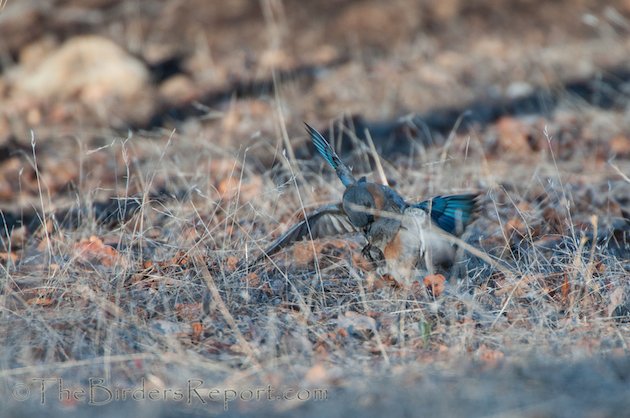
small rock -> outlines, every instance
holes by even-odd
[[[506,97],[510,99],[515,99],[523,97],[530,95],[534,93],[534,89],[532,85],[528,83],[521,81],[517,81],[511,83],[506,90]]]
[[[58,43],[53,36],[45,36],[33,42],[28,44],[21,49],[19,53],[19,62],[22,67],[30,70],[35,69],[41,64],[46,57],[58,47]]]
[[[165,102],[171,105],[181,105],[192,101],[196,99],[198,95],[198,90],[190,78],[180,74],[171,77],[162,82],[159,88],[159,94]]]
[[[96,103],[106,98],[117,97],[126,99],[136,97],[146,90],[150,79],[148,70],[142,62],[129,54],[122,48],[110,40],[99,36],[88,35],[75,37],[69,40],[58,49],[47,55],[39,65],[31,71],[26,68],[18,73],[14,82],[15,87],[41,99],[63,99],[77,97],[87,103]]]
[[[337,321],[339,327],[346,330],[350,336],[363,340],[369,340],[374,335],[376,328],[376,322],[374,318],[351,311],[347,311],[344,315],[339,317]]]

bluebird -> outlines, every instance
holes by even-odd
[[[367,181],[366,177],[356,179],[351,170],[338,156],[330,145],[318,131],[305,123],[306,129],[317,151],[335,171],[345,188],[341,202],[319,208],[278,238],[259,258],[272,254],[294,242],[307,237],[314,239],[334,235],[361,232],[368,241],[362,252],[365,257],[377,264],[382,272],[391,274],[398,279],[409,279],[416,269],[423,268],[432,273],[439,269],[446,269],[452,265],[456,256],[456,248],[449,236],[460,236],[466,227],[473,219],[478,208],[479,194],[474,192],[461,194],[438,196],[416,203],[409,203],[393,189],[384,185]]]

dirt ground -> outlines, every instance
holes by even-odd
[[[159,1],[95,0],[0,0],[0,336],[1,416],[164,416],[384,416],[625,416],[630,405],[630,177],[630,1],[362,0]],[[410,200],[474,189],[482,193],[480,214],[461,238],[478,252],[468,252],[448,277],[424,277],[408,286],[377,274],[361,255],[361,237],[347,236],[300,242],[259,263],[250,263],[276,238],[307,213],[342,196],[342,185],[314,150],[303,128],[304,120],[324,133],[357,174],[377,178],[372,140],[388,182]]]

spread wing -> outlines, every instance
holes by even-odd
[[[460,194],[444,196],[436,196],[432,198],[416,204],[412,206],[422,209],[431,215],[432,221],[445,231],[455,235],[461,235],[466,227],[474,218],[475,213],[478,211],[480,193],[467,193],[465,194]]]
[[[305,219],[294,225],[287,231],[283,235],[278,238],[258,256],[254,263],[258,262],[267,256],[270,256],[287,246],[297,241],[307,238],[317,239],[329,236],[339,235],[357,232],[357,230],[350,222],[340,204],[327,205],[319,208],[307,215]]]

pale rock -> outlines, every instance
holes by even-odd
[[[38,98],[51,100],[77,97],[87,103],[96,103],[101,100],[110,98],[131,99],[141,94],[148,87],[150,76],[145,65],[111,40],[98,36],[88,35],[71,38],[59,48],[44,58],[40,65],[32,70],[24,69],[18,73],[14,79],[14,87]]]
[[[28,44],[22,48],[19,53],[19,63],[22,68],[29,70],[33,70],[37,68],[47,56],[55,50],[58,46],[56,39],[50,35],[49,36],[45,36],[35,41]]]
[[[192,101],[196,99],[198,95],[198,90],[190,78],[184,75],[178,74],[167,79],[159,85],[159,94],[164,101],[172,105],[181,105]]]

